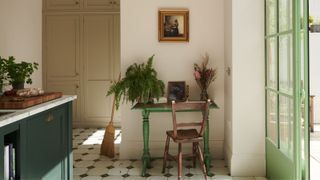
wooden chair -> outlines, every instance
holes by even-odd
[[[202,170],[204,174],[206,180],[207,180],[207,174],[203,156],[201,148],[198,144],[203,141],[203,135],[206,122],[208,118],[210,100],[206,101],[188,102],[182,102],[176,103],[172,100],[172,112],[173,126],[173,130],[168,131],[166,132],[167,136],[165,147],[163,165],[162,173],[165,173],[166,163],[169,158],[178,162],[178,180],[182,179],[182,157],[193,157],[193,165],[195,168],[196,158],[198,156]],[[184,122],[177,123],[176,112],[181,110],[197,110],[202,111],[202,118],[195,122]],[[178,143],[178,155],[174,156],[169,154],[169,150],[170,138],[176,143]],[[192,154],[182,154],[182,143],[192,143]],[[199,130],[196,129],[198,126]]]

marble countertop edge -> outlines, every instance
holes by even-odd
[[[63,95],[62,97],[57,99],[53,100],[40,104],[24,109],[15,109],[17,110],[11,109],[0,109],[0,112],[13,112],[8,114],[0,116],[0,127],[2,127],[18,121],[20,120],[39,113],[55,107],[60,105],[74,100],[78,98],[77,97],[76,95]]]

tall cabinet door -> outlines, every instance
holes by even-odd
[[[74,101],[73,102],[73,113],[72,115],[73,119],[72,121],[76,123],[80,120],[80,106],[81,102],[80,93],[79,82],[74,82],[60,81],[56,81],[54,82],[48,82],[47,85],[47,89],[53,92],[61,92],[66,95],[77,95],[77,99]]]
[[[106,93],[115,77],[114,76],[114,72],[115,66],[114,62],[116,57],[114,55],[115,48],[113,44],[114,42],[114,15],[109,15],[102,14],[98,15],[84,15],[84,46],[83,50],[84,64],[84,83],[83,96],[84,102],[82,107],[84,119],[92,125],[100,126],[105,124],[110,119],[111,101],[112,97],[106,97]]]
[[[73,102],[73,121],[80,119],[80,101],[81,101],[79,88],[80,84],[80,25],[80,15],[61,14],[55,15],[45,15],[45,25],[44,23],[45,32],[44,51],[45,61],[43,62],[44,87],[46,91],[55,92],[62,92],[68,95],[78,95],[77,100]]]
[[[47,15],[45,21],[45,56],[46,60],[45,69],[45,75],[47,78],[47,80],[79,80],[79,69],[80,35],[80,15]]]

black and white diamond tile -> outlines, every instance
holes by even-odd
[[[74,162],[73,167],[74,180],[177,180],[177,163],[173,161],[167,162],[166,172],[162,174],[162,169],[163,159],[156,159],[152,161],[152,167],[148,171],[148,175],[145,177],[141,177],[142,162],[136,159],[124,160],[118,159],[118,153],[115,158],[110,158],[100,155],[100,149],[104,134],[104,129],[73,129],[73,158]],[[184,160],[183,175],[183,180],[200,180],[205,179],[199,166],[198,161],[196,168],[193,168],[191,160]],[[213,165],[212,170],[216,175],[212,177],[208,177],[209,180],[221,179],[222,180],[236,180],[228,175],[229,172],[224,161],[222,160],[213,160]],[[121,139],[121,134],[118,129],[116,137]],[[118,144],[116,144],[116,153],[117,149]]]

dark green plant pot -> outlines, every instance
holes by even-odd
[[[22,89],[24,89],[24,82],[12,82],[12,85],[13,89],[17,90]]]
[[[0,95],[4,94],[3,93],[3,84],[0,84]]]

